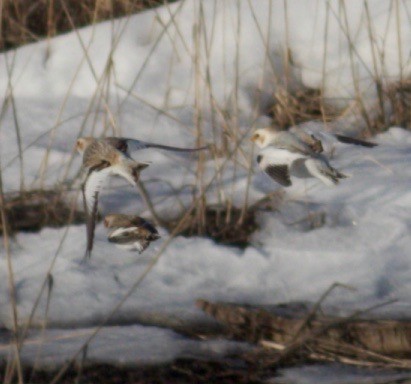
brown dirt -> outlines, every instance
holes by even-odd
[[[108,384],[189,384],[197,383],[200,384],[243,384],[264,383],[263,378],[267,373],[259,372],[259,370],[235,360],[229,360],[225,362],[208,361],[204,361],[189,359],[179,359],[172,363],[163,366],[141,367],[121,367],[102,364],[97,364],[83,368],[81,372],[76,368],[70,368],[59,382],[59,384],[70,384],[74,383],[89,384],[103,383]],[[25,382],[34,382],[37,384],[49,384],[58,372],[42,371],[37,370],[33,373],[30,368],[25,368],[24,373]],[[4,373],[4,367],[0,370]]]

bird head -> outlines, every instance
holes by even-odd
[[[116,220],[116,215],[114,214],[110,214],[106,216],[105,217],[104,221],[104,225],[107,229],[108,228],[112,227],[114,223]]]
[[[252,140],[258,147],[263,148],[268,146],[274,140],[276,132],[275,131],[270,129],[271,128],[260,128],[255,131],[251,138],[251,142]]]
[[[85,150],[95,139],[91,137],[82,137],[78,139],[77,139],[76,143],[75,148],[80,154],[83,154]]]

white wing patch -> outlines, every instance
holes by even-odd
[[[85,256],[87,258],[91,258],[91,252],[93,247],[94,235],[96,221],[98,200],[98,196],[104,181],[111,172],[110,166],[101,170],[91,171],[88,175],[83,186],[83,191],[84,207],[86,212],[87,222],[87,244]]]
[[[95,202],[96,204],[96,199],[101,189],[104,182],[111,172],[111,168],[107,168],[97,171],[93,171],[87,176],[84,187],[85,201],[88,213],[90,214],[92,212]]]
[[[108,236],[109,241],[114,243],[118,248],[129,251],[137,251],[141,253],[147,248],[150,242],[142,238],[138,233],[138,227],[120,227],[112,231]]]
[[[109,238],[113,238],[120,237],[133,232],[139,228],[135,226],[131,226],[133,227],[126,227],[128,228],[123,227],[117,228],[114,230],[109,234]]]

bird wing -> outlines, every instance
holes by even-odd
[[[83,200],[84,208],[86,213],[87,227],[87,244],[85,256],[89,258],[90,257],[93,246],[94,235],[97,215],[98,201],[99,194],[102,187],[103,183],[110,173],[110,169],[107,167],[102,169],[98,170],[91,168],[89,171],[85,181],[82,186]]]
[[[279,164],[273,165],[269,164],[265,167],[264,171],[265,173],[280,184],[287,187],[287,186],[291,186],[291,182],[288,165],[283,164]]]
[[[336,139],[341,142],[347,144],[351,144],[365,147],[372,148],[379,145],[376,143],[367,141],[351,137],[339,134],[333,134]]]
[[[297,129],[297,127],[293,127],[289,131],[295,135],[307,145],[308,145],[313,152],[318,153],[322,153],[323,151],[323,146],[321,141],[315,134],[306,132],[302,129]]]
[[[275,148],[287,150],[294,153],[302,154],[307,155],[311,155],[315,154],[312,147],[299,138],[298,136],[292,133],[288,132],[281,132],[277,137],[273,144]]]
[[[154,225],[150,222],[143,218],[138,216],[136,216],[131,219],[131,223],[137,227],[141,228],[141,234],[145,233],[146,237],[150,237],[158,235],[158,232]]]
[[[116,229],[109,234],[108,238],[109,242],[115,243],[118,244],[126,244],[143,239],[143,236],[141,236],[140,232],[138,227],[121,227]]]
[[[150,148],[154,148],[171,151],[180,152],[194,152],[209,149],[209,145],[195,148],[184,148],[159,144],[128,138],[122,139],[127,143],[127,147],[130,152]]]
[[[149,245],[151,240],[155,240],[159,237],[154,238],[150,238],[141,233],[141,230],[145,231],[143,228],[135,227],[120,227],[111,232],[108,237],[108,241],[118,246],[126,249],[131,251],[136,250],[141,254]]]
[[[285,159],[277,159],[268,155],[260,154],[257,157],[257,161],[261,169],[269,176],[274,180],[283,186],[287,187],[291,186],[290,171],[290,166],[289,162]]]
[[[315,158],[310,158],[305,161],[305,166],[307,170],[310,174],[318,179],[328,186],[332,186],[338,184],[339,180],[348,177],[331,166],[325,158],[321,157]]]
[[[336,140],[345,144],[349,144],[371,148],[379,145],[376,143],[348,136],[336,133],[328,132],[323,129],[313,129],[313,127],[308,128],[297,126],[293,126],[295,127],[290,128],[290,132],[296,135],[301,139],[306,142],[313,148],[314,152],[321,153],[322,151],[318,151],[310,144],[310,140],[306,140],[304,136],[309,137],[309,136],[323,144],[330,146],[334,144]],[[319,145],[314,143],[315,146]]]

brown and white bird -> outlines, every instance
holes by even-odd
[[[317,140],[313,135],[300,136],[289,131],[279,131],[269,127],[256,129],[251,139],[259,148],[265,148],[271,146],[276,148],[288,150],[288,151],[298,153],[305,155],[314,155],[322,151],[321,141]]]
[[[338,184],[339,180],[348,177],[331,166],[326,157],[319,153],[323,148],[314,139],[309,143],[291,132],[285,131],[278,132],[269,128],[262,129],[257,129],[251,139],[262,149],[257,157],[257,161],[261,169],[275,181],[284,186],[288,186],[292,185],[291,176],[299,178],[310,178],[314,177],[318,179],[328,186]]]
[[[77,140],[76,149],[83,154],[83,160],[82,164],[83,168],[86,172],[86,177],[82,185],[83,201],[85,210],[87,217],[87,244],[85,256],[90,258],[93,245],[99,194],[103,184],[107,177],[113,175],[118,175],[124,178],[132,185],[136,185],[142,170],[146,168],[150,164],[137,162],[129,156],[103,140],[88,138],[81,138]]]
[[[82,137],[77,140],[77,149],[81,154],[81,151],[85,149],[85,147],[94,141],[101,141],[105,143],[110,145],[121,152],[128,156],[131,156],[131,152],[144,149],[153,148],[170,151],[179,152],[194,152],[209,149],[209,145],[195,148],[185,148],[170,146],[149,142],[143,141],[136,139],[127,138],[119,137],[111,137],[101,138],[97,139],[92,137]]]
[[[371,142],[335,133],[328,132],[319,129],[313,130],[305,127],[297,126],[293,126],[287,131],[282,131],[274,127],[268,127],[257,129],[253,134],[252,139],[260,148],[264,148],[270,145],[280,148],[307,154],[329,152],[333,152],[334,147],[337,142],[371,148],[377,146],[378,144]]]
[[[104,224],[109,230],[108,237],[108,241],[114,243],[118,248],[130,251],[137,251],[141,254],[150,244],[151,242],[160,238],[157,229],[150,223],[141,217],[121,214],[108,214],[104,220]]]
[[[104,182],[109,175],[119,175],[129,181],[132,185],[136,185],[141,171],[150,164],[137,162],[131,158],[131,152],[148,148],[155,148],[165,150],[180,152],[193,152],[208,149],[209,146],[194,148],[183,148],[147,142],[135,139],[118,137],[95,138],[91,137],[82,137],[77,140],[76,145],[76,150],[83,155],[83,167],[87,173],[86,178],[82,186],[83,196],[83,200],[87,217],[87,240],[86,257],[90,257],[93,246],[94,235],[98,204],[98,196]]]

